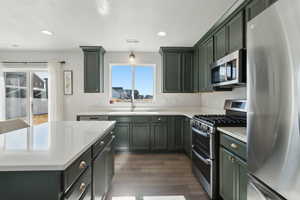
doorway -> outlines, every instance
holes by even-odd
[[[7,72],[4,72],[5,100],[5,120],[18,118],[22,119],[31,125],[36,125],[48,122],[48,76],[49,76],[47,71],[11,71]]]

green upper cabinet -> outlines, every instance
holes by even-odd
[[[166,151],[168,147],[168,124],[165,122],[153,122],[151,126],[151,150],[155,151],[157,150],[161,150]]]
[[[187,93],[192,93],[193,91],[193,65],[194,59],[193,61],[194,53],[192,52],[182,53],[182,66],[183,72],[181,75],[181,77],[183,81],[183,88],[182,92]]]
[[[249,21],[258,15],[262,12],[268,7],[277,1],[278,0],[252,0],[246,7],[246,20]]]
[[[211,65],[214,61],[214,41],[212,37],[203,43],[199,45],[199,53],[198,57],[199,61],[198,60],[199,66],[199,72],[198,70],[199,78],[199,83],[198,90],[201,92],[207,92],[212,91],[211,82]]]
[[[199,90],[199,50],[198,45],[197,43],[194,47],[194,57],[193,70],[192,74],[193,72],[193,90],[194,92],[198,92]]]
[[[130,139],[130,150],[133,151],[141,151],[139,150],[145,151],[149,151],[150,149],[150,124],[148,123],[140,123],[136,122],[138,123],[133,123],[131,124]]]
[[[100,46],[81,46],[82,49],[84,54],[84,92],[87,93],[97,93],[104,92],[104,58],[105,50]]]
[[[187,47],[161,47],[160,52],[162,56],[162,62],[163,68],[162,72],[163,86],[162,91],[165,93],[189,93],[193,92],[192,84],[193,82],[193,78],[192,74],[193,68],[193,48]]]
[[[215,49],[214,47],[215,53],[216,60],[217,60],[223,57],[227,54],[227,47],[226,30],[226,26],[224,26],[214,35]]]
[[[233,19],[231,19],[227,26],[228,36],[228,53],[230,53],[243,48],[245,47],[245,28],[244,11],[242,11],[236,15]]]

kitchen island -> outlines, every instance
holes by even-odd
[[[17,200],[18,199],[28,199],[32,200],[39,199],[47,200],[76,199],[90,199],[93,195],[99,198],[105,195],[108,190],[114,171],[113,155],[114,153],[113,144],[114,136],[112,131],[115,125],[115,121],[104,121],[98,122],[90,121],[88,122],[51,122],[40,125],[14,131],[0,135],[0,181],[1,199]]]

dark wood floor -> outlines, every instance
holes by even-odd
[[[111,190],[108,196],[108,200],[111,200],[112,197],[127,196],[135,196],[137,200],[141,200],[143,196],[151,196],[180,195],[184,195],[186,200],[208,200],[208,196],[204,191],[193,175],[191,169],[191,164],[189,159],[183,154],[138,154],[122,153],[115,156],[115,174]]]

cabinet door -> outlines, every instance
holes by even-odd
[[[205,68],[206,58],[205,53],[206,49],[205,51],[205,45],[201,44],[200,46],[199,44],[199,50],[198,54],[199,53],[198,57],[199,61],[198,64],[199,62],[199,70],[198,74],[199,80],[199,88],[198,88],[200,92],[205,91],[205,79],[206,81],[205,76],[206,78]]]
[[[105,195],[107,187],[106,184],[106,151],[103,150],[95,159],[93,162],[93,186],[94,200],[102,200]]]
[[[184,93],[191,93],[192,91],[192,87],[193,81],[192,77],[193,63],[193,53],[183,53],[182,56],[182,70],[183,90]]]
[[[185,152],[187,155],[187,156],[191,158],[191,133],[190,120],[189,118],[185,118],[185,122],[184,135],[184,148]]]
[[[206,42],[204,46],[205,46],[205,52],[204,54],[205,58],[204,60],[205,64],[204,71],[205,76],[204,79],[204,90],[207,91],[212,91],[213,89],[211,83],[211,65],[214,61],[214,50],[213,46],[214,42],[213,41],[213,37]]]
[[[85,93],[96,93],[100,92],[100,62],[99,51],[95,50],[85,50],[84,53],[84,89]]]
[[[227,26],[228,28],[228,45],[229,53],[233,52],[240,49],[244,48],[245,41],[244,24],[244,11],[242,11],[236,15],[228,24]]]
[[[143,150],[147,151],[150,150],[150,124],[148,123],[133,123],[132,126],[130,134],[130,150],[134,151],[139,150]]]
[[[115,139],[114,135],[112,138],[113,138],[111,142],[107,145],[105,149],[106,151],[106,191],[105,189],[106,193],[109,191],[109,187],[111,186],[112,179],[114,175],[114,147],[113,142],[114,144],[114,137]]]
[[[177,150],[182,150],[184,149],[183,142],[184,138],[183,140],[184,126],[184,119],[181,117],[175,117],[174,122],[174,149]]]
[[[167,123],[152,123],[151,130],[151,149],[154,150],[167,150],[168,146],[168,134]]]
[[[235,178],[236,180],[235,173],[235,167],[236,169],[235,159],[233,155],[229,152],[223,148],[220,148],[220,163],[219,167],[220,173],[219,190],[221,197],[222,195],[223,200],[234,200],[236,199],[235,190]]]
[[[252,0],[250,4],[246,6],[246,20],[249,21],[261,13],[266,7],[267,1],[265,0]]]
[[[248,182],[247,169],[247,164],[243,161],[239,159],[237,159],[237,189],[237,200],[247,200],[247,186]]]
[[[227,52],[227,46],[226,41],[227,43],[226,34],[226,26],[224,26],[214,35],[215,45],[215,54],[216,60],[217,60],[225,56]]]
[[[194,50],[194,55],[193,72],[193,90],[194,92],[198,92],[199,90],[199,60],[198,55],[199,57],[199,46],[197,45],[195,45]]]
[[[181,66],[181,53],[177,52],[164,52],[163,55],[163,92],[166,93],[180,93],[182,89],[181,87],[182,83]]]
[[[114,141],[115,150],[120,151],[125,151],[129,150],[129,142],[130,124],[128,123],[117,123],[114,130],[115,136],[115,143]]]

